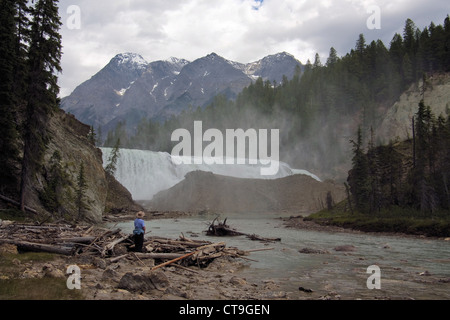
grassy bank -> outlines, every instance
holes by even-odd
[[[45,253],[33,253],[32,252],[19,254],[9,253],[0,253],[0,300],[71,300],[84,299],[78,290],[67,290],[66,278],[38,277],[23,277],[24,271],[32,269],[32,266],[37,264],[50,263],[56,259],[57,255]]]
[[[84,299],[78,290],[67,290],[66,278],[60,277],[56,278],[52,277],[28,277],[23,275],[28,271],[38,271],[37,266],[41,266],[47,263],[53,263],[59,256],[54,254],[46,253],[37,253],[31,252],[21,253],[11,249],[14,246],[8,245],[3,245],[9,248],[0,248],[0,300],[65,300]],[[32,221],[35,217],[15,209],[2,209],[0,212],[0,220],[10,220],[18,222]]]
[[[343,201],[337,205],[331,210],[326,209],[310,215],[304,220],[309,220],[322,225],[331,225],[369,232],[383,232],[402,233],[416,235],[422,235],[432,237],[450,237],[450,213],[446,211],[437,212],[433,214],[420,212],[420,211],[407,208],[394,207],[377,212],[371,213],[363,213],[355,211],[352,213],[348,208],[347,202]]]

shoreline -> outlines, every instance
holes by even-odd
[[[34,229],[32,224],[20,224],[21,228],[14,228],[14,221],[0,226],[0,230],[4,233],[1,238],[5,240],[0,243],[0,263],[1,275],[0,282],[15,287],[14,283],[39,282],[31,291],[38,292],[50,283],[56,281],[60,283],[61,289],[68,293],[65,288],[69,275],[67,274],[68,266],[77,266],[80,271],[81,290],[79,292],[82,300],[274,300],[278,299],[287,300],[302,299],[297,295],[282,291],[275,280],[267,279],[263,281],[251,281],[241,275],[240,271],[249,268],[248,260],[252,259],[243,255],[220,255],[205,266],[195,265],[185,266],[173,264],[153,270],[154,266],[160,266],[164,260],[156,258],[147,258],[126,249],[125,243],[115,245],[115,254],[111,256],[80,254],[65,255],[59,254],[44,254],[40,252],[20,251],[19,244],[13,244],[8,240],[11,229],[19,233],[21,237],[31,236],[24,231],[17,231],[17,229]],[[15,296],[9,297],[3,293],[0,300],[16,299]],[[168,214],[164,218],[185,216],[185,214]],[[22,292],[18,294],[28,300],[27,292]],[[82,226],[82,232],[86,234],[88,226]],[[234,249],[226,244],[226,239],[224,241],[227,250]],[[130,215],[126,215],[120,219],[129,219]],[[116,236],[123,237],[122,233]],[[103,232],[107,229],[101,228]]]
[[[301,216],[292,216],[288,218],[281,218],[284,222],[285,227],[290,228],[301,230],[309,230],[321,232],[342,233],[357,234],[362,235],[366,234],[368,235],[391,236],[407,238],[416,239],[424,239],[443,240],[450,241],[450,237],[441,237],[422,235],[404,233],[396,232],[388,232],[364,231],[356,229],[350,228],[346,228],[332,225],[328,225],[320,224],[316,222],[309,220],[305,220],[305,217]]]
[[[253,272],[250,263],[244,259],[234,258],[228,256],[215,259],[206,267],[199,268],[195,266],[183,267],[172,265],[153,271],[152,267],[162,262],[152,259],[141,259],[131,253],[125,258],[112,262],[111,259],[94,256],[65,256],[55,255],[53,260],[47,261],[38,261],[31,263],[21,263],[14,255],[19,254],[13,246],[9,246],[10,251],[7,256],[11,263],[16,264],[17,268],[14,272],[20,272],[20,276],[13,276],[2,271],[3,279],[13,280],[54,278],[65,282],[67,278],[66,271],[68,265],[75,265],[80,266],[82,277],[82,300],[184,300],[188,301],[217,300],[340,300],[342,296],[329,286],[317,291],[311,292],[306,282],[299,287],[287,289],[280,279],[276,278],[259,279],[252,276],[246,277]],[[315,222],[306,220],[303,216],[289,216],[285,212],[285,217],[274,217],[273,219],[281,221],[283,228],[335,233],[383,235],[407,238],[432,239],[429,237],[396,233],[367,232],[334,226],[321,225]],[[162,219],[182,219],[199,213],[179,212],[147,212],[147,220]],[[106,216],[106,223],[129,221],[135,218],[133,212],[121,215]],[[150,283],[150,287],[138,287],[135,283]],[[123,279],[134,275],[128,284],[123,284]],[[425,277],[428,281],[432,280],[437,283],[442,280],[431,277]],[[340,257],[329,256],[331,262]],[[5,246],[0,245],[0,256]],[[347,298],[358,299],[353,297],[347,293]],[[353,255],[344,251],[344,255]],[[223,242],[228,242],[224,237]]]
[[[450,241],[450,237],[441,237],[415,234],[398,232],[374,231],[366,231],[350,228],[346,228],[333,225],[323,224],[307,219],[306,219],[310,214],[302,215],[290,215],[284,211],[282,217],[274,216],[279,213],[274,213],[273,219],[283,220],[284,224],[284,227],[302,230],[308,230],[321,232],[362,234],[386,236],[394,236],[407,238],[424,239],[434,239]],[[146,219],[150,220],[169,219],[181,219],[211,212],[169,211],[146,211]],[[135,219],[135,213],[128,213],[120,215],[114,214],[104,215],[103,222],[106,223],[115,223],[131,221]]]

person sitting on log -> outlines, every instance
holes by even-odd
[[[140,211],[136,214],[136,218],[134,221],[134,227],[133,234],[135,246],[135,251],[138,252],[143,252],[144,235],[146,231],[145,221],[143,219],[145,215],[145,213],[141,211]]]

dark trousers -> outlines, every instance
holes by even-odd
[[[139,234],[135,235],[134,234],[135,251],[138,252],[142,252],[143,248],[144,238],[144,233]]]

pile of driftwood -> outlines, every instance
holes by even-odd
[[[177,240],[160,237],[145,237],[144,252],[135,252],[132,235],[122,233],[120,229],[107,229],[96,226],[79,226],[55,224],[41,225],[34,225],[11,223],[0,225],[0,244],[11,244],[17,246],[18,252],[25,251],[46,252],[64,255],[81,256],[96,256],[104,258],[113,263],[125,258],[138,260],[147,259],[154,259],[157,264],[152,269],[157,269],[174,263],[181,268],[194,265],[200,267],[204,267],[217,258],[225,256],[252,260],[244,256],[254,251],[271,250],[266,248],[247,251],[243,251],[232,247],[227,247],[224,242],[214,243],[206,241],[188,239],[182,235]]]
[[[245,235],[248,239],[257,241],[266,242],[281,241],[281,238],[270,238],[262,237],[258,235],[254,234],[249,234],[240,232],[226,224],[227,218],[222,222],[219,221],[216,217],[209,225],[208,230],[207,228],[206,234],[212,236],[238,236]]]
[[[75,255],[79,254],[92,255],[97,255],[104,257],[111,255],[115,245],[129,238],[129,235],[123,235],[120,229],[116,229],[112,230],[93,226],[77,226],[62,224],[53,224],[39,225],[10,223],[6,224],[4,222],[0,228],[0,244],[6,243],[16,245],[19,251],[28,251],[45,252],[66,255]]]

